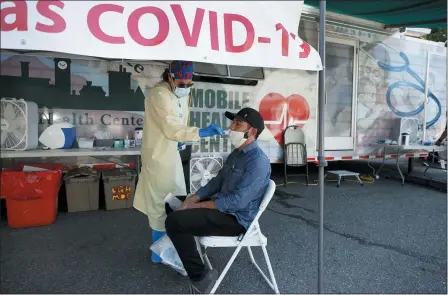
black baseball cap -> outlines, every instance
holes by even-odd
[[[241,109],[238,113],[225,112],[225,115],[228,119],[233,120],[236,118],[242,121],[249,123],[252,127],[257,129],[257,136],[259,136],[264,129],[265,128],[264,121],[260,113],[256,110],[255,109],[246,107],[246,108]]]

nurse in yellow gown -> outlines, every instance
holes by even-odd
[[[173,61],[168,70],[164,73],[162,81],[151,89],[148,96],[145,100],[145,113],[141,154],[142,164],[134,200],[134,208],[148,216],[149,224],[152,230],[152,238],[153,242],[162,237],[165,233],[164,225],[166,216],[164,200],[168,193],[175,195],[186,195],[186,188],[181,160],[178,148],[178,143],[198,141],[202,138],[224,134],[223,129],[211,123],[207,128],[188,127],[189,98],[193,74],[193,63],[188,61]],[[152,258],[154,262],[160,263],[162,259],[152,252]]]

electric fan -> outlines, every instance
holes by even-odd
[[[419,141],[421,136],[420,132],[422,127],[419,119],[410,117],[408,118],[396,118],[394,122],[395,123],[391,139],[395,141],[400,144],[402,140],[402,134],[404,133],[409,135],[409,144],[415,143]]]
[[[192,158],[190,161],[190,193],[194,193],[207,184],[212,178],[216,176],[223,165],[223,161],[222,157],[208,156],[210,157],[204,157]]]
[[[1,150],[28,150],[37,148],[38,144],[38,127],[39,117],[37,104],[33,102],[25,101],[22,99],[9,99],[1,98]]]
[[[401,134],[405,133],[409,134],[409,143],[412,144],[418,141],[419,140],[418,136],[419,130],[419,120],[416,118],[401,118],[400,123],[400,136],[402,135]],[[399,136],[399,141],[397,142],[400,142],[400,138]]]

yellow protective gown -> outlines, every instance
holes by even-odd
[[[149,94],[145,101],[145,113],[141,154],[141,170],[133,204],[134,208],[148,216],[150,227],[154,230],[165,231],[165,222],[166,216],[164,200],[168,193],[175,195],[186,195],[186,189],[181,159],[177,147],[178,142],[199,141],[199,127],[187,127],[189,115],[189,97],[177,98],[170,89],[168,83],[162,82],[151,89]]]

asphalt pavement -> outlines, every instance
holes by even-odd
[[[413,159],[412,171],[409,174],[409,161],[405,158],[399,158],[398,166],[405,178],[405,183],[411,183],[418,184],[444,191],[447,192],[447,170],[443,169],[441,165],[437,162],[433,162],[417,158]],[[380,177],[391,178],[401,181],[401,177],[397,168],[397,164],[396,159],[388,159],[384,162],[384,166],[380,169],[383,163],[383,159],[373,159],[369,161],[363,160],[336,162],[330,162],[329,169],[345,169],[358,172],[365,174],[379,173]]]
[[[355,182],[345,181],[339,189],[334,182],[326,182],[324,250],[325,254],[323,277],[324,293],[447,293],[447,192],[407,183],[403,188],[399,181],[381,178],[374,183],[361,186]],[[10,229],[4,219],[0,222],[1,238],[1,293],[188,293],[187,279],[165,265],[154,265],[150,258],[150,232],[146,217],[131,208],[125,210],[76,213],[60,213],[55,223],[49,226],[23,229]],[[276,194],[260,221],[262,230],[268,238],[268,251],[281,293],[316,293],[317,286],[318,187],[292,183],[285,188],[278,186]],[[217,293],[271,293],[270,289],[250,262],[246,251],[242,251],[219,288]],[[222,269],[232,253],[230,249],[209,249],[209,256],[212,263],[218,270]],[[259,262],[263,265],[261,250],[255,249],[254,253]],[[281,183],[281,176],[275,171],[273,179]],[[303,178],[290,179],[303,183]]]

